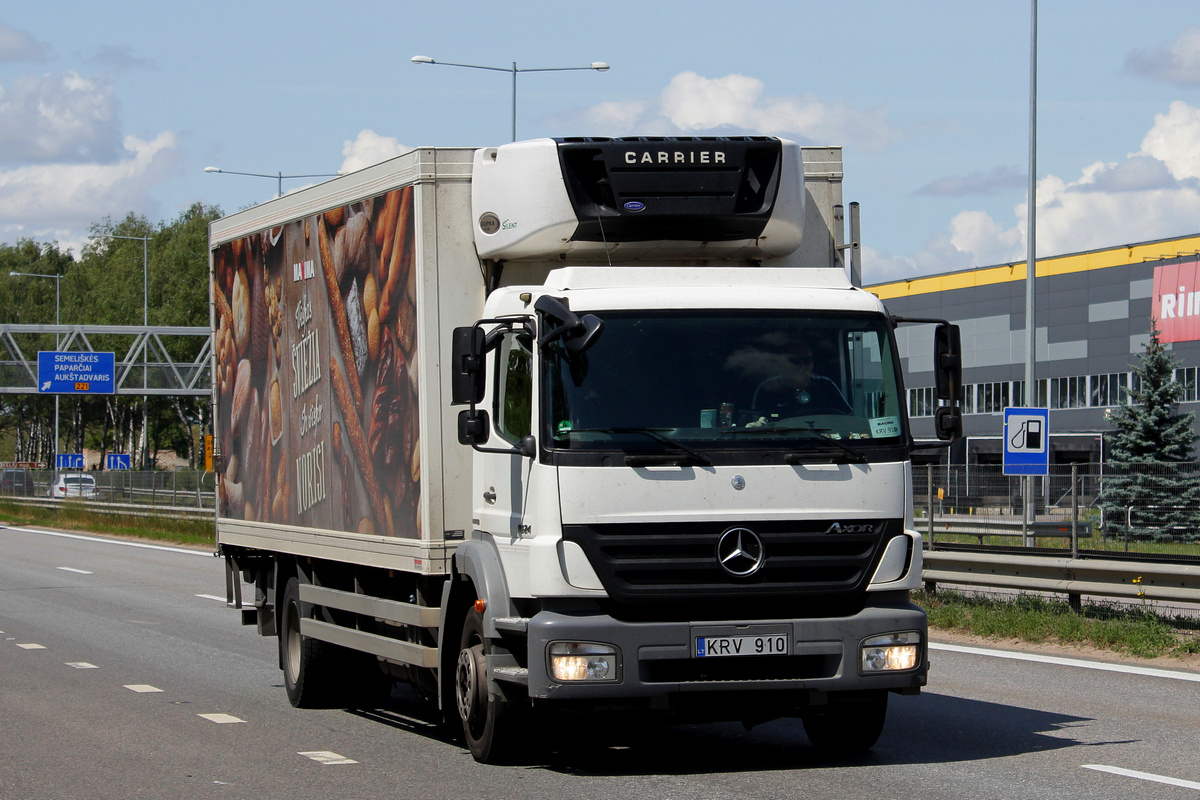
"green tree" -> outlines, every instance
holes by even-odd
[[[1110,438],[1111,448],[1100,504],[1105,513],[1105,534],[1164,540],[1200,538],[1200,481],[1193,462],[1196,438],[1194,413],[1179,413],[1178,406],[1184,388],[1175,380],[1176,362],[1160,341],[1156,322],[1152,321],[1151,338],[1133,371],[1132,388],[1128,390],[1128,403],[1115,408],[1109,419],[1116,429]],[[1132,526],[1126,527],[1130,508],[1132,512]]]
[[[37,243],[30,239],[22,239],[14,245],[0,244],[0,324],[52,324],[56,321],[57,289],[62,291],[61,319],[64,324],[69,321],[65,290],[76,262],[70,251],[60,249],[57,243]],[[54,398],[29,394],[2,394],[0,398],[0,435],[11,444],[11,453],[16,460],[50,462],[54,452]],[[12,337],[12,342],[19,350],[20,356],[5,343],[3,360],[0,364],[0,386],[28,384],[29,378],[18,358],[36,359],[38,350],[54,350],[56,343],[54,334],[25,334]],[[44,277],[9,276],[12,272],[60,276],[57,280]]]

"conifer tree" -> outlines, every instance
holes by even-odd
[[[1105,517],[1105,534],[1159,540],[1200,539],[1200,478],[1193,462],[1196,439],[1194,412],[1179,413],[1178,406],[1184,389],[1175,379],[1176,362],[1160,341],[1156,320],[1152,320],[1151,337],[1133,372],[1132,388],[1127,389],[1128,402],[1115,408],[1109,418],[1116,429],[1110,440],[1111,444],[1100,501]]]

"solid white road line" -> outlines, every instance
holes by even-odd
[[[1147,781],[1159,783],[1196,790],[1200,790],[1200,782],[1191,781],[1121,768],[1107,765],[1089,764],[1081,766],[1084,768]]]
[[[95,542],[113,545],[209,557],[213,557],[213,551],[201,551],[164,545],[156,545],[138,542],[68,533],[46,530],[13,526],[6,526],[0,525],[0,530],[9,530],[26,533]]]
[[[929,649],[935,650],[993,657],[1019,661],[1026,661],[1104,671],[1195,682],[1200,682],[1200,673],[1193,673],[1152,668],[1043,655],[930,642]]]
[[[73,573],[85,575],[90,575],[95,573],[89,571],[75,568],[67,567],[57,567],[56,569]]]
[[[224,603],[227,598],[214,595],[206,594],[196,594],[195,596],[199,598],[212,600],[217,601]]]

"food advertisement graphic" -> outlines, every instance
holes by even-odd
[[[219,485],[222,517],[408,538],[420,538],[420,458],[416,369],[416,280],[414,262],[412,186],[224,243],[213,252],[217,421],[221,454]]]

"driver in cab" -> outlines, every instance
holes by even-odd
[[[796,341],[779,354],[779,372],[765,379],[756,387],[751,402],[752,412],[759,417],[746,424],[747,428],[760,427],[773,421],[793,417],[826,414],[853,414],[851,407],[833,380],[814,372],[814,356],[812,348],[805,341]]]

